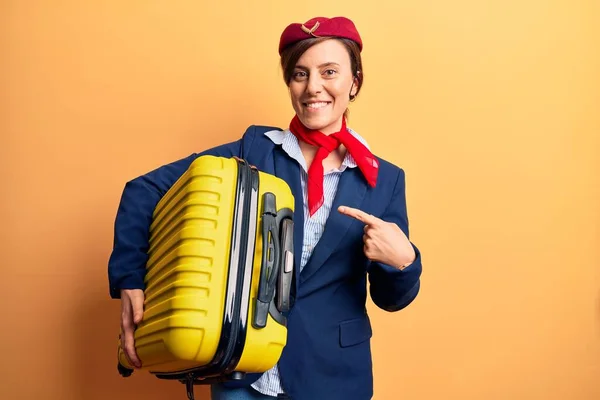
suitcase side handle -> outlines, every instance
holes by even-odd
[[[258,292],[255,304],[254,316],[252,324],[255,329],[265,328],[270,305],[274,297],[280,261],[280,247],[277,220],[276,198],[273,193],[268,192],[263,195],[262,226],[262,258],[260,279]]]

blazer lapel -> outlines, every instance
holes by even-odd
[[[298,287],[300,280],[300,270],[304,230],[304,206],[302,188],[300,178],[300,167],[297,162],[287,155],[279,146],[274,149],[275,175],[286,181],[290,188],[295,199],[294,214],[294,269],[296,292],[298,294]]]
[[[342,205],[359,209],[362,203],[368,186],[357,167],[343,172],[338,185],[338,190],[333,202],[329,217],[326,223],[324,232],[313,252],[311,257],[301,273],[301,282],[305,281],[310,277],[322,266],[339,244],[350,226],[354,219],[338,212],[338,207]]]

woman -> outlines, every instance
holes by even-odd
[[[362,41],[352,21],[341,17],[329,19],[318,17],[301,24],[291,24],[282,32],[279,48],[284,77],[295,113],[288,130],[255,126],[250,127],[239,140],[177,161],[128,182],[124,191],[116,221],[114,248],[109,265],[110,296],[122,299],[122,322],[126,353],[134,365],[140,366],[133,345],[133,327],[142,319],[143,283],[148,238],[147,233],[154,207],[161,197],[196,157],[206,154],[243,157],[259,169],[280,177],[288,183],[295,197],[295,258],[296,270],[295,303],[289,315],[287,344],[276,367],[262,375],[249,375],[242,383],[212,385],[213,400],[291,398],[295,400],[370,399],[373,393],[372,367],[370,346],[371,328],[365,305],[367,276],[369,280],[371,297],[377,306],[388,311],[397,311],[411,303],[419,291],[422,266],[419,251],[408,239],[408,221],[406,209],[404,172],[399,168],[373,155],[362,137],[346,127],[346,112],[349,102],[356,98],[363,83],[363,72],[361,59]]]

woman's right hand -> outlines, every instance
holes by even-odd
[[[135,345],[134,332],[137,325],[142,321],[144,300],[144,292],[140,289],[121,289],[121,345],[126,356],[130,364],[137,368],[141,368],[141,363],[135,349]]]

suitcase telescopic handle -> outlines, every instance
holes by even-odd
[[[274,298],[280,260],[280,248],[277,219],[276,199],[274,193],[264,193],[263,198],[262,225],[262,259],[260,279],[258,293],[255,304],[255,311],[253,321],[253,326],[257,329],[266,327],[266,325],[270,304]]]

